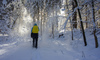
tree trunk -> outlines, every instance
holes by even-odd
[[[54,23],[52,21],[52,36],[54,39]]]
[[[81,14],[79,9],[78,7],[78,12],[80,20],[82,32],[83,33],[83,37],[85,46],[87,46],[87,44],[85,34],[83,24]],[[78,6],[78,4],[76,0],[74,0],[77,6]]]
[[[85,5],[86,9],[85,8],[86,14],[86,28],[88,28],[88,24],[87,17],[87,5]]]
[[[57,6],[56,4],[56,25],[57,29],[56,29],[58,32],[58,16],[57,11],[58,13]]]
[[[54,28],[55,24],[54,26],[55,21],[56,20],[52,21],[52,36],[54,40]],[[54,14],[54,8],[53,11],[53,19],[54,17],[55,12]]]
[[[71,18],[68,19],[70,20],[71,33],[72,35],[71,37],[73,41],[73,25],[72,25],[72,21]],[[66,0],[66,7],[67,7],[68,11],[69,12],[68,2],[67,2],[68,0]],[[68,13],[69,14],[69,13]]]
[[[41,37],[42,35],[42,7],[41,9]]]
[[[77,12],[75,11],[72,16],[73,28],[77,28]],[[72,8],[73,12],[74,10],[77,6],[75,3],[75,1],[73,0],[72,3]]]
[[[98,48],[98,40],[96,35],[96,31],[95,18],[95,13],[94,6],[94,2],[93,1],[95,0],[92,0],[92,13],[93,25],[93,32],[95,40],[95,47]]]

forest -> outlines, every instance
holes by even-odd
[[[53,39],[55,40],[57,38],[68,38],[65,36],[69,36],[69,37],[71,41],[82,40],[83,46],[88,46],[88,42],[92,40],[89,39],[93,38],[93,43],[96,43],[92,46],[96,48],[100,47],[99,46],[100,40],[100,6],[100,0],[0,0],[0,45],[6,41],[10,40],[15,41],[13,40],[24,41],[22,40],[27,41],[25,40],[32,37],[30,37],[31,31],[32,26],[33,28],[34,23],[38,23],[37,24],[39,27],[39,34],[40,40],[45,39],[44,37],[47,37],[47,39]],[[77,44],[79,43],[73,42]],[[67,40],[69,39],[64,39]],[[92,37],[91,36],[92,34]],[[84,53],[83,54],[84,56]]]

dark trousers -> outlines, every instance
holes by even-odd
[[[38,43],[38,38],[33,38],[33,47],[36,47],[37,49]]]
[[[38,33],[32,33],[33,43],[33,47],[37,48],[38,44]]]

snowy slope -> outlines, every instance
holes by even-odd
[[[95,48],[93,36],[92,38],[90,38],[92,35],[87,34],[88,38],[87,36],[87,42],[88,44],[85,48],[83,41],[83,40],[81,37],[78,41],[78,38],[77,41],[74,37],[75,40],[73,41],[71,40],[69,32],[66,33],[66,38],[59,38],[51,39],[47,37],[45,37],[45,35],[41,38],[39,38],[39,42],[38,45],[39,43],[38,49],[32,48],[32,39],[30,38],[26,38],[26,40],[22,41],[24,39],[20,38],[16,39],[18,41],[9,41],[3,44],[0,44],[0,60],[100,60],[100,54],[99,50],[100,52],[100,46],[99,48]],[[100,35],[98,35],[99,40],[98,38],[99,41],[100,39]],[[81,35],[80,33],[79,35]],[[100,44],[100,41],[99,42]]]

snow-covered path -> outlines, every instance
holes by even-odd
[[[67,60],[65,59],[73,60],[74,58],[72,55],[73,52],[67,51],[66,50],[63,46],[62,48],[62,45],[58,44],[60,43],[56,41],[58,40],[53,41],[55,40],[42,40],[44,41],[40,40],[39,41],[39,45],[38,49],[32,48],[32,43],[30,42],[26,42],[17,46],[10,47],[8,46],[10,48],[4,48],[6,49],[10,49],[6,51],[9,51],[4,53],[6,54],[2,54],[0,58],[0,60]]]
[[[39,43],[38,43],[39,45],[37,49],[36,48],[32,48],[32,40],[30,43],[29,41],[21,43],[22,44],[15,43],[6,45],[6,44],[2,46],[7,46],[2,48],[1,47],[0,54],[0,60],[91,60],[89,59],[94,60],[99,60],[99,57],[98,56],[94,56],[94,53],[95,53],[94,51],[98,51],[100,50],[98,49],[91,50],[89,49],[91,51],[87,51],[86,48],[87,47],[81,46],[83,45],[78,42],[80,44],[79,47],[76,43],[76,45],[69,41],[70,40],[58,39],[53,40],[55,39],[53,39],[49,40],[51,39],[40,40],[39,38]],[[100,54],[97,52],[96,54],[98,53],[99,56]],[[93,51],[93,52],[91,53],[90,52],[92,51]],[[90,54],[88,54],[89,52]]]

